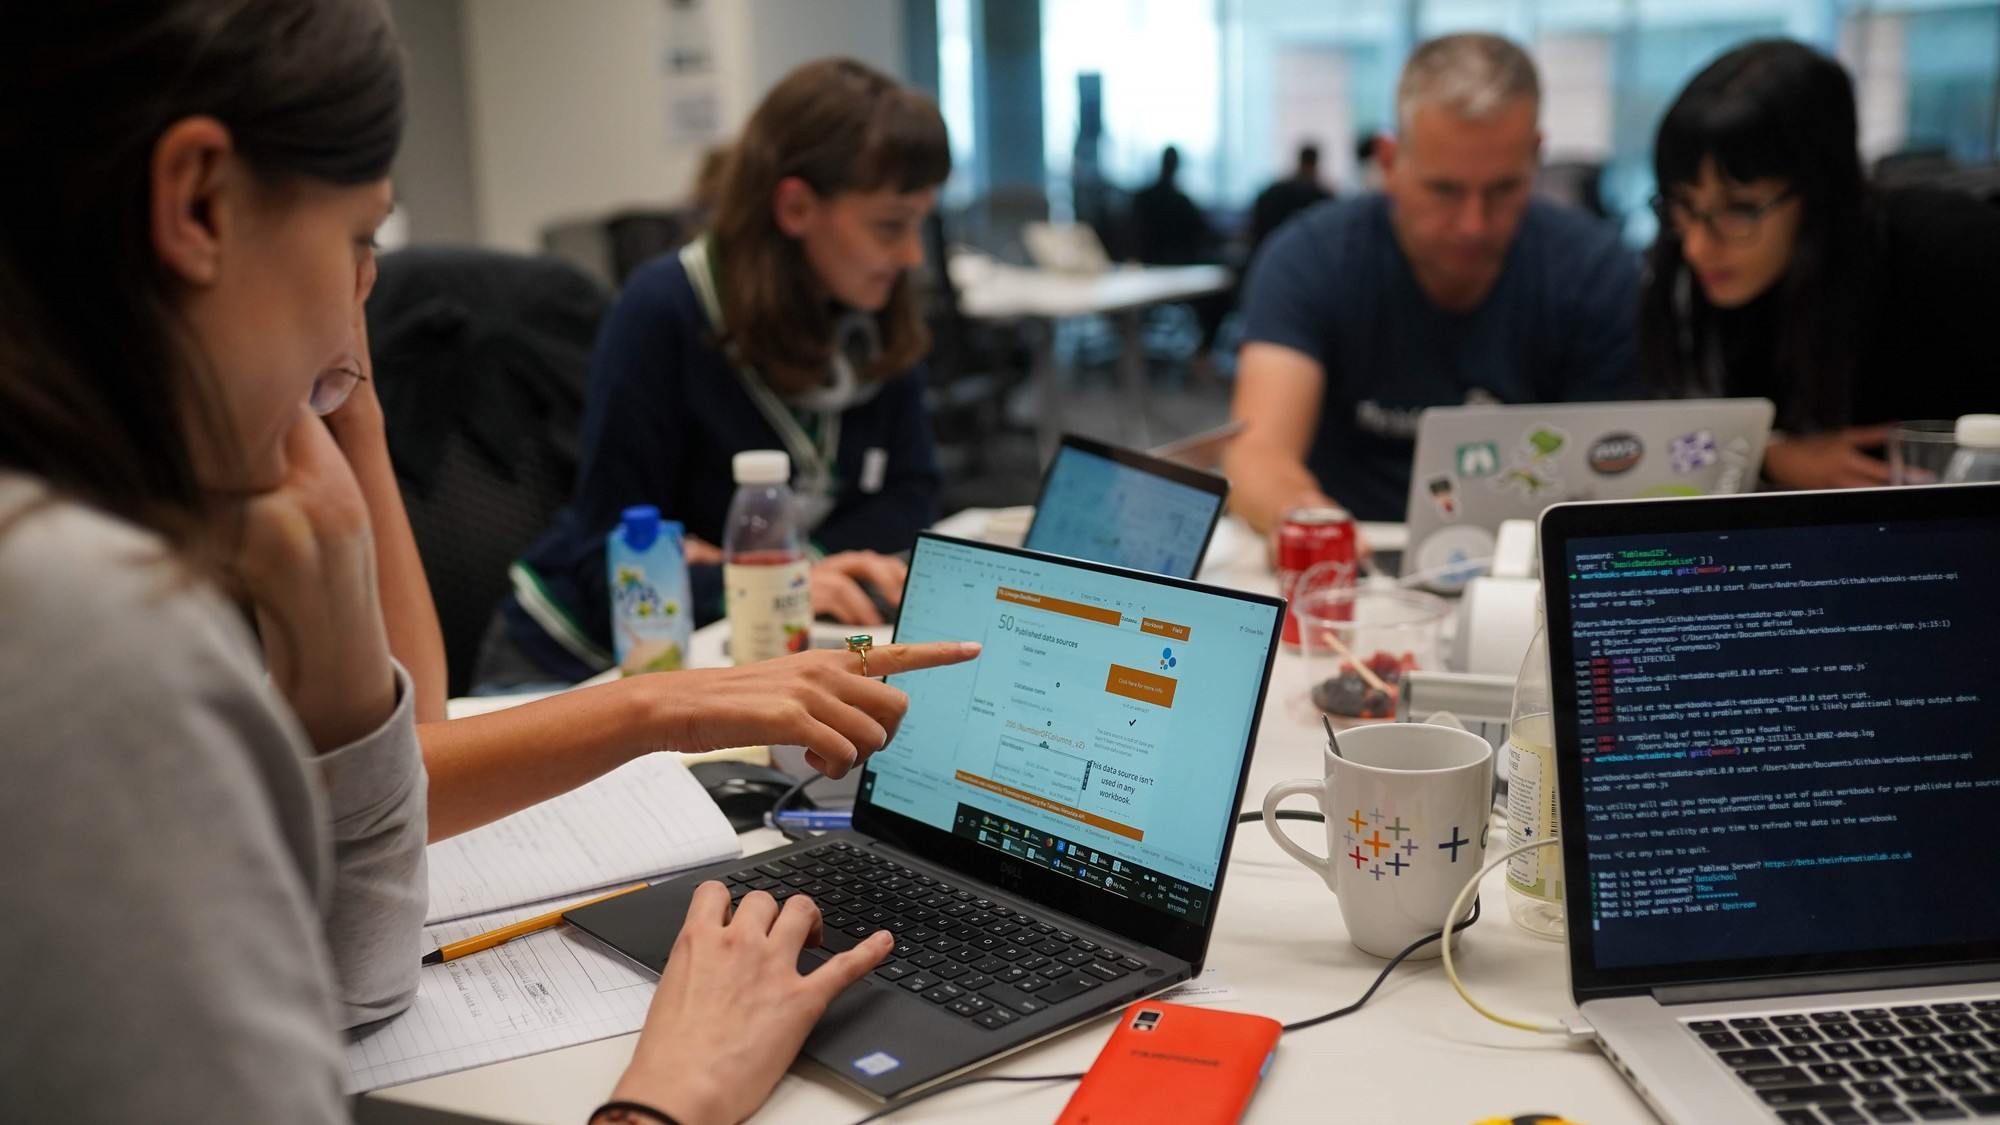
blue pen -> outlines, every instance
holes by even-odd
[[[774,819],[779,826],[809,831],[837,831],[851,828],[851,812],[847,810],[785,810],[775,814]]]

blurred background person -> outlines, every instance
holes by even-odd
[[[1379,133],[1372,129],[1362,132],[1357,138],[1355,144],[1355,177],[1358,190],[1365,192],[1381,191],[1383,183],[1383,173],[1378,157]]]
[[[1219,262],[1222,251],[1222,238],[1203,210],[1181,189],[1177,181],[1180,168],[1179,148],[1169,145],[1161,153],[1157,178],[1132,196],[1130,212],[1134,257],[1144,264],[1170,266]],[[1197,377],[1205,379],[1213,376],[1212,353],[1221,325],[1235,301],[1234,289],[1188,300],[1199,326],[1199,338],[1191,363]]]
[[[1288,176],[1275,181],[1258,194],[1253,204],[1249,237],[1249,251],[1252,258],[1267,238],[1285,221],[1314,204],[1333,198],[1334,194],[1320,179],[1320,153],[1317,145],[1308,143],[1299,146],[1295,168]]]

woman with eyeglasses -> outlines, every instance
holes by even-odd
[[[396,619],[408,529],[380,492],[393,489],[358,326],[404,116],[400,51],[381,0],[72,0],[19,7],[0,41],[0,152],[32,156],[33,173],[0,177],[0,725],[0,985],[11,1030],[0,1038],[0,1118],[10,1121],[329,1122],[347,1120],[343,1029],[398,1013],[414,991],[426,903],[424,841],[443,821],[461,829],[583,780],[636,753],[758,741],[791,725],[820,732],[833,772],[887,740],[903,699],[843,653],[806,654],[751,667],[635,678],[506,714],[424,727],[423,659],[397,660],[424,623]],[[592,1122],[740,1122],[763,1102],[828,1002],[894,946],[882,931],[801,976],[798,959],[820,924],[811,901],[752,892],[735,907],[719,882],[699,888],[628,1065]],[[902,669],[969,658],[971,648],[897,646]]]
[[[1660,124],[1654,155],[1661,231],[1651,250],[1641,312],[1641,352],[1648,375],[1663,393],[1684,396],[1761,396],[1776,402],[1778,431],[1766,451],[1763,473],[1776,485],[1794,488],[1857,487],[1887,483],[1887,464],[1873,454],[1897,420],[1954,417],[2000,405],[1989,320],[2000,296],[2000,211],[1967,196],[1929,189],[1876,190],[1865,181],[1858,152],[1855,97],[1850,79],[1839,63],[1796,41],[1764,40],[1738,46],[1697,74]]]

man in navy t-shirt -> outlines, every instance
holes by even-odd
[[[1634,348],[1638,264],[1606,224],[1531,195],[1539,154],[1539,86],[1532,63],[1518,47],[1496,36],[1451,35],[1420,45],[1405,66],[1398,89],[1399,136],[1379,143],[1384,193],[1316,205],[1279,228],[1256,259],[1245,286],[1246,340],[1239,359],[1234,415],[1247,424],[1225,458],[1235,508],[1258,530],[1269,530],[1291,507],[1337,502],[1361,519],[1402,520],[1405,514],[1417,416],[1425,407],[1485,402],[1600,401],[1639,397]]]

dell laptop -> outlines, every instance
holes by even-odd
[[[1644,402],[1458,406],[1427,409],[1420,415],[1407,510],[1408,545],[1404,555],[1406,573],[1425,572],[1434,588],[1453,591],[1480,572],[1495,547],[1497,530],[1505,519],[1534,519],[1555,502],[1733,494],[1755,489],[1774,406],[1765,398]]]
[[[738,898],[754,889],[811,896],[823,911],[825,949],[802,954],[802,971],[884,927],[899,937],[894,953],[867,978],[840,996],[810,1034],[802,1053],[853,1085],[880,1098],[900,1097],[1197,975],[1208,947],[1277,641],[1280,600],[1085,562],[924,534],[914,549],[896,634],[899,641],[978,640],[985,646],[976,661],[890,677],[909,697],[909,710],[891,742],[864,764],[850,830],[692,872],[633,895],[572,911],[566,918],[649,970],[661,971],[699,881],[722,878]]]
[[[1602,1050],[1669,1123],[1768,1121],[1799,1125],[1954,1120],[2000,1116],[2000,692],[1994,651],[2000,632],[2000,484],[1555,506],[1541,518],[1571,991]]]
[[[1174,577],[1193,578],[1198,570],[1229,492],[1224,477],[1159,457],[1071,435],[1064,435],[1045,475],[1024,546],[1030,549]]]

